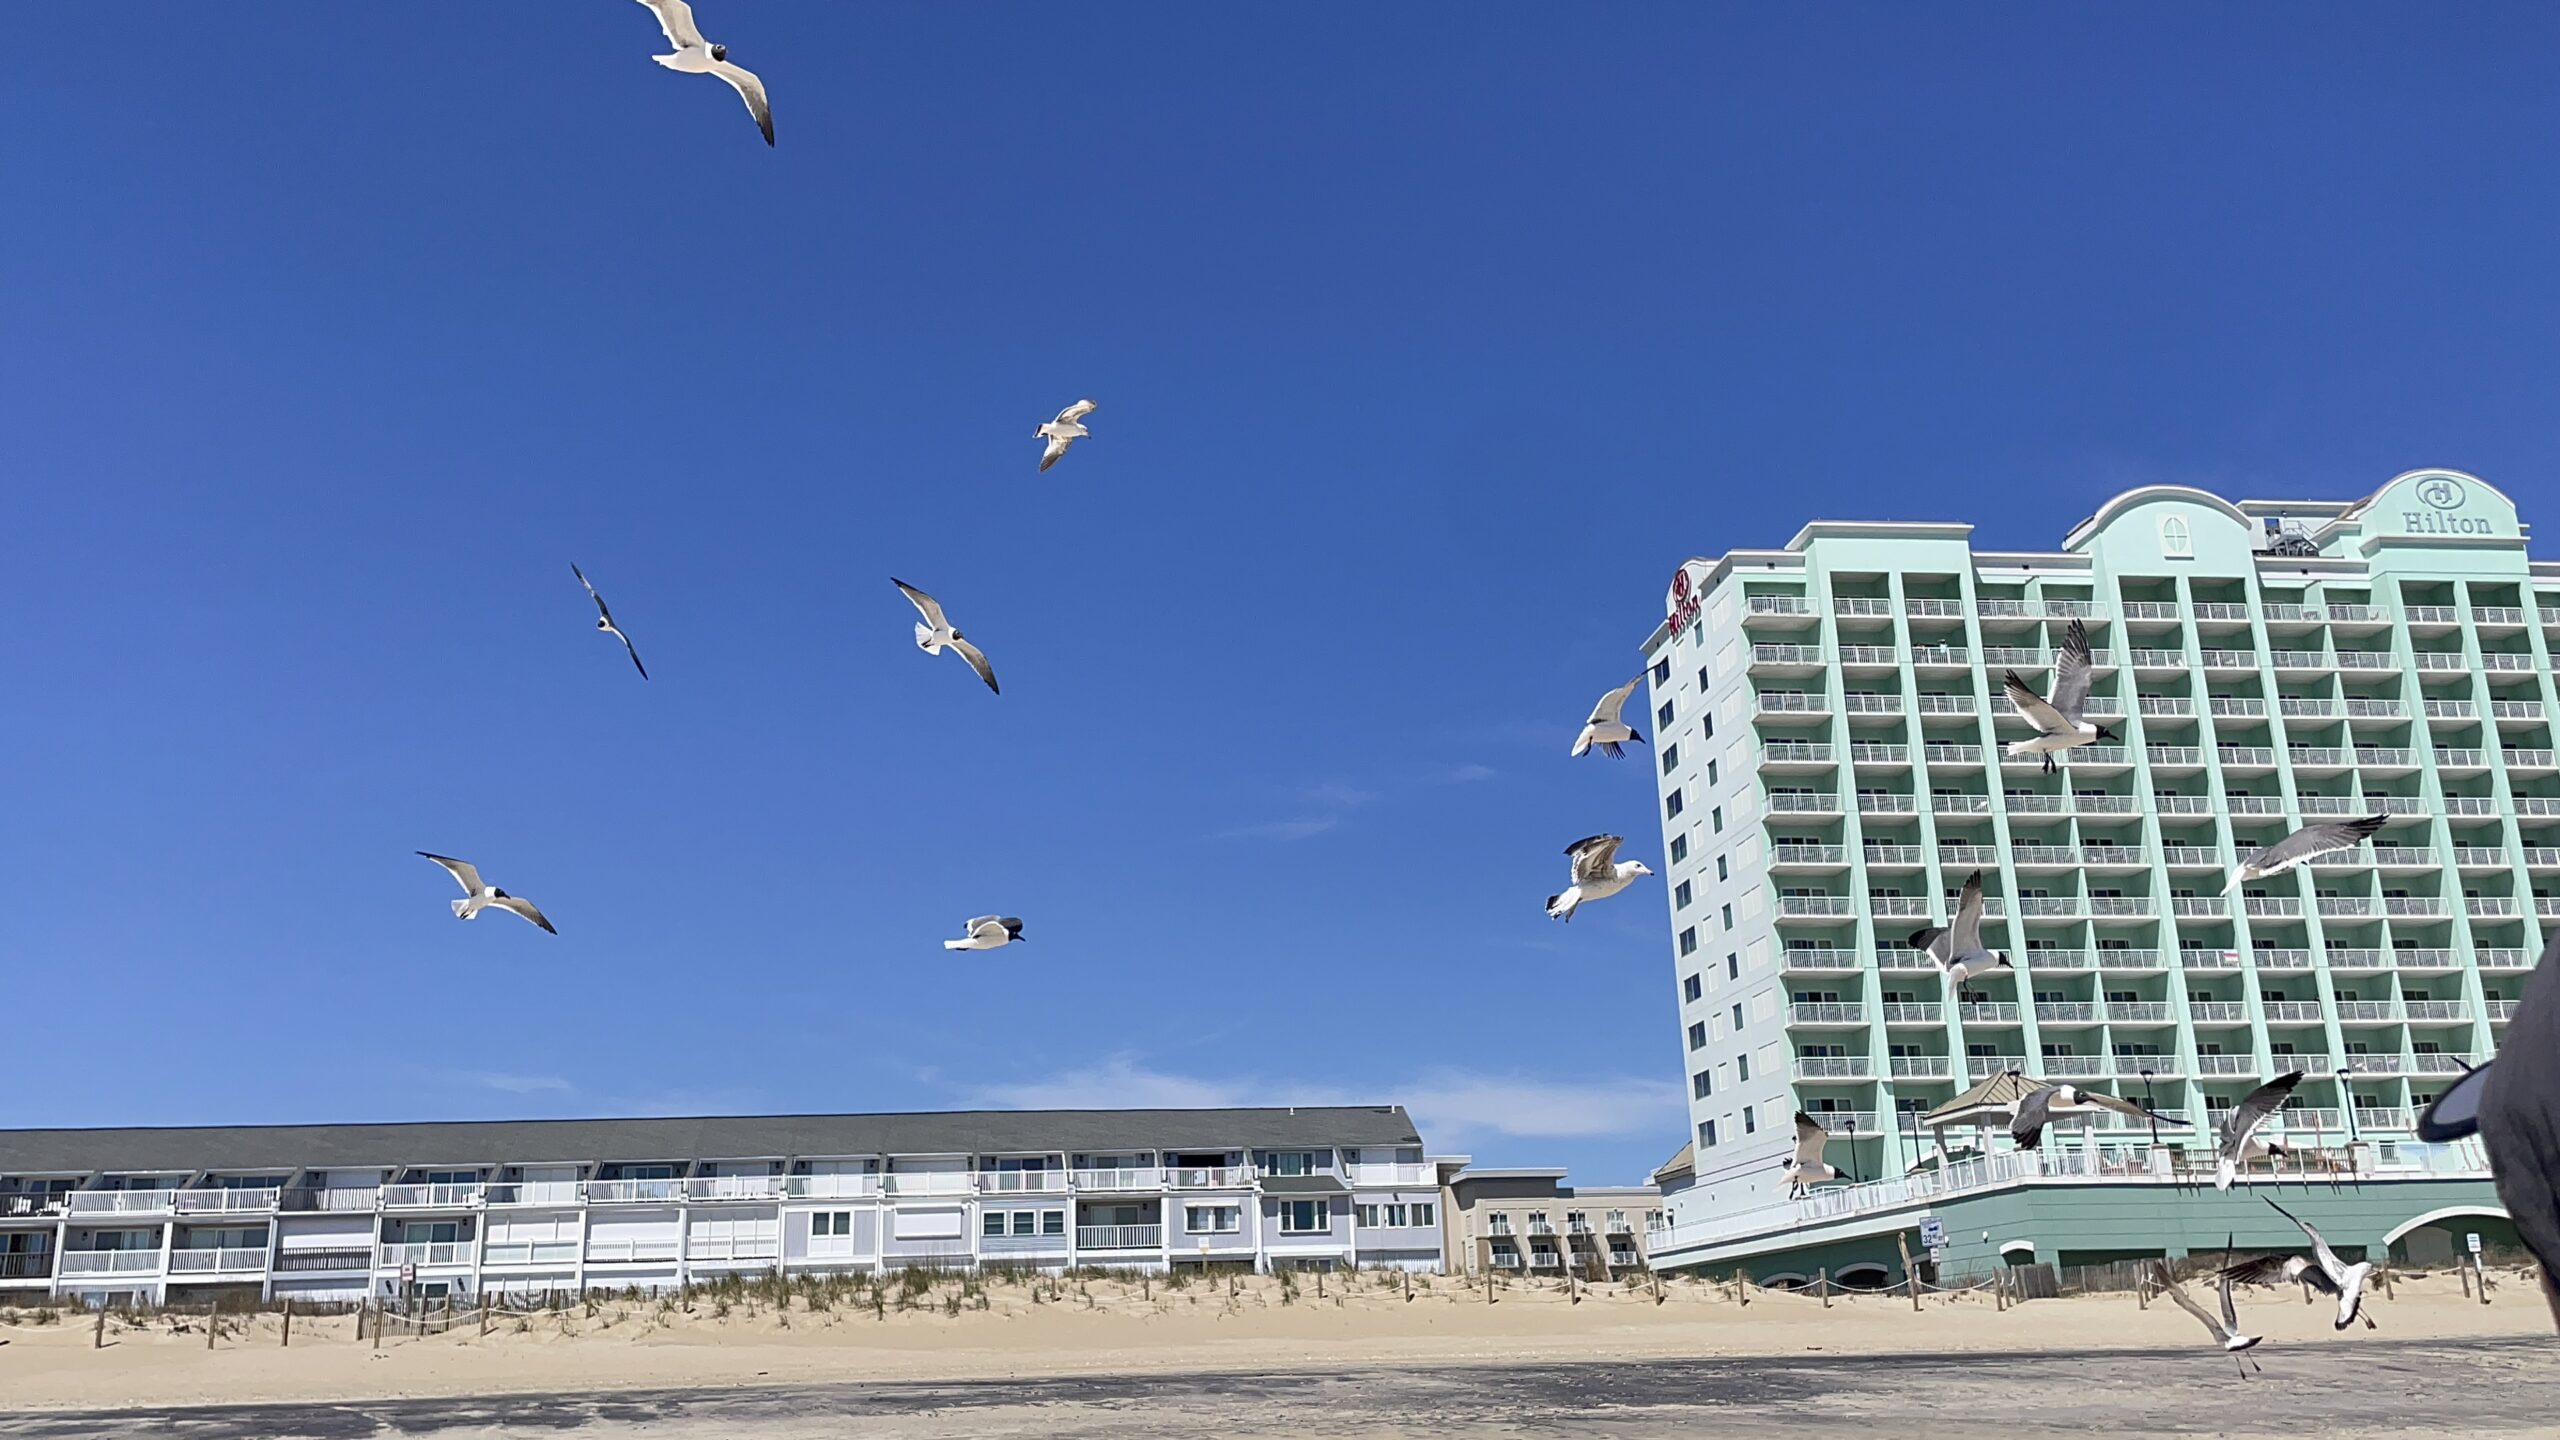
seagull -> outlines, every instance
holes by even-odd
[[[1781,1166],[1789,1185],[1789,1198],[1796,1198],[1808,1193],[1812,1185],[1833,1180],[1857,1181],[1855,1177],[1825,1162],[1823,1157],[1830,1133],[1808,1113],[1798,1110],[1794,1115],[1797,1139],[1795,1151]]]
[[[1571,860],[1572,884],[1565,891],[1547,898],[1546,910],[1551,918],[1569,921],[1580,904],[1613,896],[1639,876],[1649,876],[1654,873],[1640,861],[1614,861],[1614,855],[1623,838],[1616,835],[1597,835],[1573,842],[1564,852]]]
[[[2268,1203],[2303,1231],[2313,1246],[2312,1258],[2270,1254],[2236,1262],[2222,1272],[2228,1281],[2251,1284],[2271,1284],[2281,1280],[2308,1284],[2313,1290],[2337,1297],[2338,1307],[2334,1328],[2343,1331],[2361,1317],[2367,1329],[2379,1328],[2361,1309],[2364,1286],[2375,1267],[2370,1261],[2349,1265],[2340,1259],[2317,1230],[2269,1198]]]
[[[894,583],[924,617],[915,627],[916,644],[928,655],[938,655],[947,647],[959,654],[989,687],[992,692],[1000,693],[997,681],[983,652],[967,640],[950,624],[940,603],[928,594],[892,577]]]
[[[1087,436],[1089,432],[1081,422],[1083,417],[1095,411],[1097,406],[1088,399],[1082,399],[1060,411],[1053,420],[1035,429],[1035,438],[1043,438],[1047,441],[1038,469],[1044,472],[1064,455],[1073,441]]]
[[[2388,823],[2388,815],[2378,814],[2355,820],[2312,823],[2297,830],[2277,842],[2247,855],[2234,869],[2222,895],[2228,895],[2246,882],[2262,879],[2302,865],[2317,856],[2349,850],[2374,835]]]
[[[683,73],[717,75],[740,94],[769,147],[774,145],[774,134],[765,86],[755,74],[726,60],[726,46],[708,42],[697,27],[688,0],[638,0],[653,11],[669,43],[675,47],[674,53],[652,57],[663,67]]]
[[[612,635],[623,643],[643,679],[648,679],[647,673],[629,637],[617,627],[605,602],[577,565],[573,562],[573,572],[598,608],[600,617],[596,625],[599,630]]]
[[[468,862],[426,852],[415,852],[448,870],[460,884],[466,897],[451,902],[453,913],[462,920],[474,920],[484,909],[495,907],[515,913],[545,931],[557,935],[556,929],[531,902],[486,884],[473,864]]]
[[[943,948],[950,950],[993,950],[1022,939],[1023,921],[1017,917],[983,916],[970,919],[964,925],[967,935],[964,939],[942,941]]]
[[[1595,747],[1612,758],[1623,758],[1621,742],[1645,743],[1643,735],[1620,719],[1623,704],[1644,678],[1640,675],[1624,685],[1606,692],[1599,700],[1573,746],[1571,756],[1580,757]]]
[[[2148,1110],[2134,1102],[2069,1084],[2050,1084],[2029,1091],[2019,1099],[2010,1132],[2018,1150],[2040,1149],[2045,1128],[2056,1115],[2083,1113],[2093,1109],[2105,1109],[2136,1118],[2177,1126],[2186,1122]]]
[[[2057,660],[2050,704],[2023,681],[2013,669],[2005,673],[2004,688],[2012,709],[2038,731],[2036,738],[2009,743],[2004,753],[2011,758],[2032,754],[2044,756],[2044,774],[2055,771],[2054,753],[2118,737],[2106,727],[2085,721],[2083,711],[2092,680],[2092,657],[2083,622],[2075,618],[2069,624]]]
[[[2235,1355],[2235,1365],[2241,1365],[2240,1354],[2259,1345],[2264,1337],[2242,1334],[2237,1320],[2233,1291],[2236,1280],[2229,1267],[2230,1247],[2227,1240],[2225,1268],[2216,1275],[2221,1312],[2219,1318],[2207,1312],[2180,1284],[2166,1262],[2154,1262],[2158,1286],[2181,1308],[2204,1324],[2226,1352]],[[2251,1357],[2240,1372],[2245,1382],[2251,1369],[2263,1370]]]
[[[1909,935],[1907,945],[1927,953],[1937,964],[1948,983],[1955,987],[1960,1001],[1964,998],[1962,987],[1966,980],[1996,970],[2015,970],[2007,955],[1984,948],[1981,942],[1981,924],[1985,909],[1982,892],[1982,871],[1973,871],[1962,886],[1954,915],[1948,927],[1926,927]]]
[[[2305,1075],[2303,1071],[2294,1069],[2262,1085],[2243,1098],[2223,1124],[2217,1138],[2215,1189],[2227,1191],[2241,1165],[2269,1156],[2287,1153],[2282,1145],[2253,1139],[2253,1132],[2282,1108]]]

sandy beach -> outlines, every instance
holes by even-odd
[[[2130,1294],[2047,1300],[1999,1311],[1987,1294],[1928,1297],[1918,1314],[1901,1295],[1834,1298],[1757,1291],[1746,1306],[1716,1285],[1669,1282],[1660,1303],[1642,1286],[1603,1287],[1575,1302],[1553,1286],[1512,1284],[1492,1302],[1445,1276],[1418,1283],[1410,1301],[1391,1276],[1284,1287],[1267,1277],[1172,1288],[1111,1280],[991,1283],[969,1293],[948,1279],[904,1309],[832,1302],[814,1311],[803,1293],[778,1313],[768,1301],[668,1303],[625,1299],[432,1335],[358,1341],[355,1316],[297,1317],[289,1349],[274,1315],[232,1320],[210,1349],[200,1319],[111,1320],[101,1349],[82,1315],[48,1325],[0,1324],[0,1435],[115,1433],[106,1420],[192,1407],[324,1407],[514,1396],[579,1399],[596,1410],[575,1424],[611,1427],[635,1418],[612,1397],[653,1395],[648,1414],[666,1416],[712,1396],[799,1387],[970,1385],[974,1382],[1144,1384],[1144,1377],[1290,1377],[1397,1376],[1391,1388],[1423,1384],[1431,1374],[1621,1367],[1640,1378],[1669,1362],[1718,1360],[1729,1373],[1752,1373],[1751,1361],[1835,1369],[1878,1359],[2135,1350],[2192,1384],[2241,1383],[2192,1319],[2161,1300],[2142,1310]],[[2374,1302],[2379,1331],[2334,1332],[2325,1307],[2273,1289],[2243,1301],[2246,1326],[2269,1336],[2258,1352],[2272,1383],[2366,1366],[2417,1342],[2460,1356],[2503,1355],[2538,1381],[2549,1320],[2526,1283],[2510,1278],[2485,1308],[2440,1276],[2399,1281],[2396,1298]],[[2038,1384],[2076,1385],[2051,1365],[2000,1392],[2022,1401]],[[519,1408],[499,1403],[482,1434],[509,1434]],[[1983,1384],[1985,1359],[1952,1365],[1954,1382]],[[265,1433],[305,1433],[270,1412]],[[767,1406],[766,1423],[785,1424],[796,1411]]]

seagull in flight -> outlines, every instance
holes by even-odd
[[[1095,403],[1088,399],[1081,399],[1059,412],[1053,420],[1037,427],[1034,438],[1043,438],[1047,441],[1038,469],[1044,472],[1065,455],[1074,440],[1085,437],[1090,433],[1080,421],[1097,409]]]
[[[1624,703],[1644,678],[1640,675],[1624,685],[1606,692],[1596,704],[1570,752],[1573,757],[1580,757],[1596,747],[1611,758],[1623,758],[1622,742],[1644,743],[1644,735],[1621,721],[1620,714]]]
[[[2009,743],[2004,753],[2012,758],[2033,754],[2044,757],[2043,773],[2052,773],[2057,767],[2053,758],[2056,753],[2116,737],[2109,728],[2086,721],[2083,715],[2092,680],[2092,656],[2083,622],[2076,618],[2070,622],[2058,654],[2051,700],[2041,697],[2012,670],[2005,673],[2004,690],[2013,710],[2039,733],[2032,739]]]
[[[2361,1311],[2364,1287],[2375,1267],[2371,1261],[2348,1265],[2331,1249],[2317,1230],[2269,1198],[2268,1203],[2304,1232],[2312,1244],[2312,1258],[2270,1254],[2237,1262],[2221,1272],[2231,1281],[2247,1284],[2271,1284],[2281,1281],[2306,1283],[2317,1292],[2336,1297],[2339,1304],[2333,1328],[2343,1331],[2361,1317],[2367,1329],[2379,1327]]]
[[[1614,896],[1638,877],[1655,873],[1640,861],[1615,861],[1614,855],[1623,837],[1603,834],[1576,841],[1563,852],[1570,858],[1572,883],[1564,892],[1548,897],[1546,911],[1551,918],[1569,921],[1581,904]]]
[[[2249,854],[2236,865],[2222,894],[2228,895],[2247,882],[2258,880],[2295,868],[2319,856],[2349,850],[2373,836],[2388,823],[2388,815],[2378,814],[2355,820],[2317,822],[2300,828],[2278,841]]]
[[[2149,1110],[2133,1102],[2070,1084],[2051,1084],[2028,1092],[2019,1099],[2011,1127],[2012,1138],[2019,1150],[2040,1149],[2045,1128],[2056,1115],[2084,1114],[2093,1109],[2104,1109],[2139,1119],[2180,1127],[2184,1122]]]
[[[2295,1088],[2304,1078],[2304,1071],[2293,1070],[2263,1084],[2241,1100],[2221,1126],[2217,1137],[2215,1189],[2228,1190],[2241,1165],[2269,1156],[2287,1153],[2282,1145],[2255,1139],[2253,1133],[2286,1104]]]
[[[443,867],[459,882],[466,897],[450,902],[455,916],[465,921],[474,920],[485,909],[495,907],[515,913],[545,931],[557,935],[556,929],[531,902],[486,884],[473,864],[468,862],[427,852],[415,852]]]
[[[1962,886],[1954,915],[1948,927],[1925,927],[1908,936],[1908,947],[1926,952],[1936,963],[1949,984],[1957,989],[1959,1000],[1964,1000],[1963,984],[1968,979],[1994,971],[2016,969],[2005,954],[1985,949],[1980,936],[1984,910],[1982,871],[1972,872]]]
[[[600,617],[596,625],[599,630],[612,635],[623,643],[643,679],[648,679],[647,673],[629,637],[618,628],[604,600],[573,561],[573,572],[597,607]]]
[[[893,582],[918,610],[924,619],[914,629],[917,646],[929,655],[938,655],[947,647],[962,657],[993,692],[1000,693],[997,681],[983,652],[951,625],[940,603],[928,594],[893,577]]]
[[[963,939],[942,941],[943,949],[957,951],[976,951],[993,950],[1023,939],[1023,921],[1017,917],[982,916],[970,919],[963,925],[967,935]]]
[[[726,46],[708,42],[697,27],[688,0],[638,0],[654,13],[669,43],[675,47],[674,53],[652,57],[663,67],[682,73],[715,75],[733,87],[742,98],[770,148],[775,141],[766,89],[757,75],[726,60]]]
[[[2236,1365],[2244,1365],[2240,1355],[2261,1343],[2263,1337],[2241,1333],[2232,1289],[2237,1281],[2230,1267],[2230,1245],[2227,1239],[2224,1269],[2216,1273],[2221,1316],[2211,1315],[2183,1288],[2166,1262],[2154,1262],[2155,1277],[2159,1287],[2181,1308],[2201,1322],[2227,1353],[2234,1355]],[[2239,1373],[2245,1382],[2251,1370],[2262,1370],[2251,1356]]]
[[[1835,1180],[1857,1181],[1855,1177],[1827,1163],[1823,1158],[1830,1132],[1809,1114],[1800,1110],[1795,1112],[1796,1144],[1794,1152],[1781,1166],[1789,1185],[1789,1198],[1797,1198],[1808,1193],[1812,1185]]]

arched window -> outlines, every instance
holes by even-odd
[[[2194,552],[2190,527],[2183,517],[2174,514],[2163,518],[2160,524],[2160,537],[2164,556],[2175,558],[2192,557]]]

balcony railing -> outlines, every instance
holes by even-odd
[[[1012,1170],[980,1171],[977,1176],[978,1190],[984,1194],[1055,1193],[1068,1189],[1068,1176],[1066,1170],[1038,1170]]]
[[[1930,1025],[1943,1023],[1943,1008],[1935,1003],[1889,1002],[1881,1004],[1882,1020],[1888,1025]]]
[[[29,1252],[0,1252],[0,1280],[48,1279],[52,1274],[53,1253],[49,1251]]]
[[[1794,1078],[1801,1080],[1846,1080],[1874,1078],[1874,1067],[1871,1058],[1860,1056],[1801,1056],[1794,1061]]]
[[[2260,1068],[2253,1056],[2244,1054],[2225,1054],[2203,1053],[2196,1057],[2196,1073],[2202,1077],[2258,1075]]]
[[[2038,1002],[2034,1008],[2039,1024],[2056,1025],[2093,1025],[2098,1023],[2098,1011],[2094,1002],[2078,1001]]]
[[[2475,962],[2480,970],[2492,972],[2518,972],[2533,969],[2536,960],[2531,952],[2519,947],[2486,947],[2475,952]]]
[[[2013,1002],[1968,1002],[1959,1004],[1958,1011],[1961,1020],[1968,1025],[2012,1025],[2020,1022],[2020,1006]]]
[[[1781,951],[1782,970],[1793,973],[1833,973],[1843,971],[1855,971],[1862,968],[1862,957],[1858,951],[1834,947],[1789,947]]]
[[[1930,1055],[1888,1056],[1892,1078],[1910,1080],[1932,1080],[1949,1078],[1951,1068],[1949,1057]]]
[[[1164,1171],[1155,1167],[1122,1167],[1118,1168],[1079,1168],[1069,1172],[1072,1188],[1082,1191],[1132,1191],[1157,1189],[1164,1185]]]
[[[2245,1002],[2231,1001],[2206,1001],[2196,1000],[2189,1003],[2191,1023],[2198,1025],[2238,1025],[2248,1023],[2248,1010]]]
[[[1860,766],[1907,766],[1909,759],[1909,747],[1903,744],[1880,742],[1854,742],[1849,746],[1851,763]]]
[[[969,1194],[972,1190],[972,1177],[963,1171],[919,1171],[906,1173],[887,1173],[882,1175],[883,1193],[893,1196],[912,1196],[925,1195],[940,1196]]]
[[[785,1177],[769,1175],[738,1175],[693,1177],[684,1182],[685,1199],[704,1202],[760,1200],[780,1197],[785,1189]]]
[[[265,1269],[268,1253],[264,1247],[224,1247],[220,1248],[184,1248],[172,1250],[169,1256],[169,1270],[172,1275],[223,1272],[257,1271]]]
[[[871,1198],[883,1194],[878,1175],[852,1174],[806,1174],[786,1176],[784,1194],[789,1198],[835,1199]]]
[[[1800,895],[1790,896],[1782,895],[1777,899],[1776,914],[1782,918],[1847,918],[1854,914],[1851,899],[1845,896]]]
[[[276,1253],[272,1268],[278,1273],[325,1271],[363,1271],[371,1268],[375,1253],[369,1248],[347,1249],[285,1249]]]
[[[2317,1023],[2323,1018],[2322,1005],[2315,1001],[2269,1000],[2262,1002],[2265,1017],[2270,1024],[2296,1023]]]
[[[2408,1020],[2414,1023],[2435,1023],[2464,1021],[2468,1018],[2467,1008],[2461,1001],[2447,1000],[2413,1000],[2404,1000],[2405,1012]]]
[[[2042,1074],[2049,1079],[2108,1078],[2113,1072],[2111,1057],[2102,1055],[2070,1055],[2059,1054],[2044,1056],[2041,1061]]]
[[[480,1182],[465,1183],[413,1184],[394,1184],[381,1187],[381,1205],[386,1209],[421,1208],[463,1208],[481,1204],[485,1187]]]
[[[586,1199],[593,1204],[638,1203],[669,1203],[682,1199],[684,1192],[684,1182],[675,1178],[596,1180],[585,1182]]]
[[[88,1190],[69,1192],[67,1210],[71,1215],[157,1215],[171,1213],[175,1192],[167,1190]]]
[[[1250,1166],[1218,1166],[1214,1167],[1171,1167],[1167,1172],[1171,1185],[1178,1189],[1216,1189],[1235,1188],[1250,1183],[1254,1176]]]
[[[227,1214],[260,1213],[277,1209],[280,1193],[276,1188],[241,1189],[209,1188],[177,1191],[173,1193],[173,1210],[179,1214]]]
[[[1757,594],[1747,597],[1745,607],[1746,615],[1808,616],[1812,613],[1811,606],[1800,596],[1772,594]]]
[[[733,1237],[691,1236],[687,1239],[686,1254],[687,1261],[699,1263],[748,1263],[773,1261],[779,1257],[779,1246],[773,1239]]]
[[[2106,1011],[2110,1024],[2151,1025],[2172,1023],[2174,1015],[2171,1005],[2164,1001],[2108,1001]]]
[[[603,1263],[637,1264],[670,1262],[677,1258],[678,1246],[674,1240],[591,1240],[587,1244],[586,1259],[590,1264]]]
[[[494,1267],[560,1266],[576,1264],[580,1257],[580,1241],[549,1241],[545,1242],[502,1242],[488,1245],[483,1252],[484,1264]]]
[[[131,1250],[65,1250],[60,1253],[58,1272],[60,1276],[157,1273],[160,1266],[160,1252],[154,1248]]]
[[[1164,1228],[1159,1225],[1125,1225],[1077,1226],[1076,1242],[1078,1250],[1127,1250],[1162,1249]]]
[[[1773,741],[1763,746],[1763,761],[1769,763],[1785,762],[1826,764],[1834,761],[1834,748],[1827,742],[1788,741]]]
[[[372,1212],[381,1204],[378,1186],[346,1186],[342,1187],[289,1187],[280,1193],[278,1203],[280,1210],[296,1213],[316,1212],[325,1213]]]
[[[471,1262],[475,1243],[471,1241],[445,1242],[386,1243],[377,1247],[375,1261],[377,1268],[394,1268],[404,1265],[433,1266],[467,1265]]]
[[[1861,1025],[1866,1021],[1863,1005],[1850,1002],[1802,1002],[1789,1005],[1789,1024],[1794,1025],[1823,1025],[1828,1026]]]

